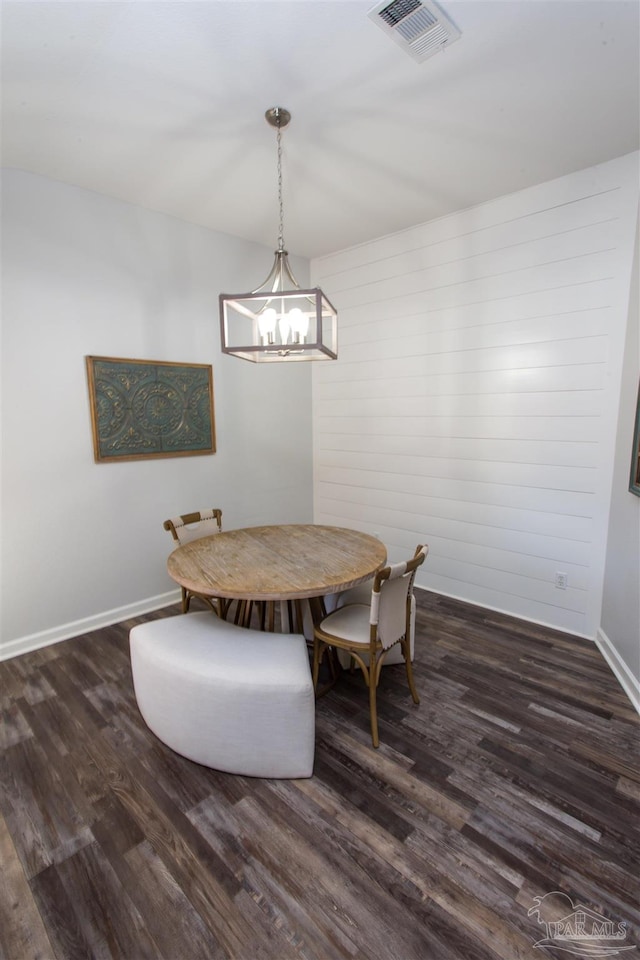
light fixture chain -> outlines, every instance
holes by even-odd
[[[261,285],[248,294],[231,295],[223,294],[219,296],[222,345],[223,352],[253,361],[284,361],[337,359],[337,313],[319,288],[309,290],[301,289],[292,272],[284,245],[284,218],[281,128],[286,127],[292,118],[290,112],[282,107],[271,107],[264,114],[269,125],[277,128],[277,174],[279,213],[278,246],[270,273]]]
[[[282,178],[282,155],[281,130],[278,125],[277,132],[277,159],[278,181],[279,213],[278,251],[284,251],[284,212],[283,201]]]

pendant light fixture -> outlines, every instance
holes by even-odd
[[[277,129],[277,165],[279,212],[278,244],[272,269],[264,282],[249,294],[219,294],[222,352],[255,362],[337,359],[337,311],[319,288],[301,289],[292,272],[284,245],[282,181],[282,157],[281,132],[291,120],[290,112],[280,106],[266,110],[265,117],[269,124]]]

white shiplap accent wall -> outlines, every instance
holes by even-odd
[[[313,282],[323,288],[339,310],[339,361],[314,365],[314,520],[374,532],[386,543],[392,562],[410,553],[418,542],[428,542],[431,552],[417,585],[579,634],[594,637],[599,623],[618,396],[638,202],[638,153],[595,167],[313,262]],[[555,587],[556,571],[568,574],[567,590]]]

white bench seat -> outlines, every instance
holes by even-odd
[[[315,703],[307,646],[302,635],[260,632],[233,625],[205,612],[159,619],[136,626],[130,632],[130,651],[135,694],[142,717],[159,739],[176,752],[193,761],[221,771],[265,778],[300,778],[312,776],[315,741]]]

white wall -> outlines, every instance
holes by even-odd
[[[312,274],[339,309],[339,362],[314,368],[314,520],[345,525],[380,534],[393,560],[407,555],[419,541],[430,544],[430,555],[417,584],[450,595],[593,638],[599,625],[616,423],[638,195],[638,154],[632,155],[313,262]],[[556,571],[568,574],[567,590],[555,588]]]
[[[307,364],[255,365],[219,353],[218,293],[253,288],[268,274],[274,256],[270,249],[218,234],[88,192],[17,171],[6,171],[3,178],[3,336],[2,637],[5,655],[68,636],[170,600],[175,588],[164,567],[172,541],[161,525],[166,517],[207,506],[221,506],[225,527],[274,522],[309,522],[312,515],[311,432],[311,374]],[[84,356],[89,355],[213,364],[217,451],[215,455],[118,463],[94,464]],[[294,260],[294,271],[306,283],[308,264]]]
[[[624,358],[617,434],[604,584],[602,621],[598,636],[599,646],[637,707],[640,710],[640,498],[629,491],[629,485],[635,415],[640,375],[640,345],[638,240],[636,236],[636,250],[631,288],[631,303]]]

